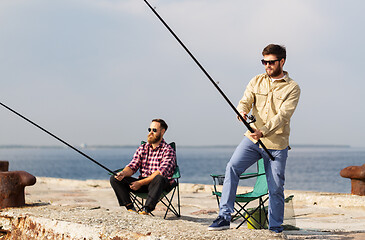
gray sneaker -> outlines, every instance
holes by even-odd
[[[208,228],[209,231],[215,231],[229,229],[230,227],[230,221],[228,221],[222,216],[218,216]]]

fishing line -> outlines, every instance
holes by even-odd
[[[11,108],[4,104],[0,102],[0,106],[1,105],[10,111],[27,121],[38,128],[50,135],[61,142],[77,152],[90,160],[101,167],[106,170],[110,173],[114,175],[116,175],[116,173],[104,166],[86,154],[82,152],[76,148],[66,142],[60,138],[50,132],[34,122],[27,118]]]
[[[157,12],[149,3],[147,0],[143,0],[156,16],[163,24],[175,38],[188,54],[194,61],[204,73],[210,81],[216,88],[230,106],[232,108],[239,118],[244,124],[251,133],[254,133],[254,130],[238,111],[222,90],[221,90],[217,84],[204,68],[185,45],[174,32],[167,24]],[[260,145],[265,151],[267,153],[271,160],[274,160],[274,158],[260,139],[257,141]]]

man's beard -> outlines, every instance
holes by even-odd
[[[147,140],[147,141],[149,144],[153,144],[159,142],[162,138],[161,134],[149,134]]]
[[[282,69],[280,66],[270,74],[266,71],[267,73],[270,77],[274,77],[274,78],[278,76],[282,73]]]

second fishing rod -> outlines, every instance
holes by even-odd
[[[67,146],[74,150],[80,154],[93,162],[107,171],[111,174],[114,175],[116,175],[116,173],[103,165],[86,154],[76,148],[47,130],[31,120],[13,109],[1,102],[0,101],[0,105],[7,109],[15,114],[43,131],[53,137]]]
[[[153,7],[151,6],[147,0],[143,0],[151,10],[162,23],[174,37],[184,49],[193,60],[203,72],[223,97],[229,105],[234,111],[242,122],[251,133],[255,133],[253,129],[250,125],[238,111],[236,108],[217,84],[209,74],[200,63],[190,51],[180,39],[169,26]],[[263,148],[272,161],[273,160],[275,159],[266,147],[262,142],[261,140],[258,140],[259,145]]]

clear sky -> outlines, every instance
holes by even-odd
[[[133,145],[146,138],[147,130],[152,118],[164,118],[170,127],[165,136],[167,141],[175,141],[180,145],[237,145],[247,129],[237,121],[234,113],[205,76],[154,15],[142,0],[16,0],[2,0],[0,4],[0,101],[26,116],[71,144]],[[363,96],[365,87],[363,69],[365,61],[364,1],[312,0],[251,1],[233,0],[151,0],[151,3],[201,63],[236,106],[249,80],[256,75],[265,72],[260,62],[262,49],[269,43],[278,43],[287,46],[287,61],[284,68],[301,87],[302,93],[299,105],[292,119],[291,144],[342,144],[354,146],[365,146],[363,139],[365,132],[363,121],[365,117]],[[0,107],[0,144],[63,145],[7,110]]]

